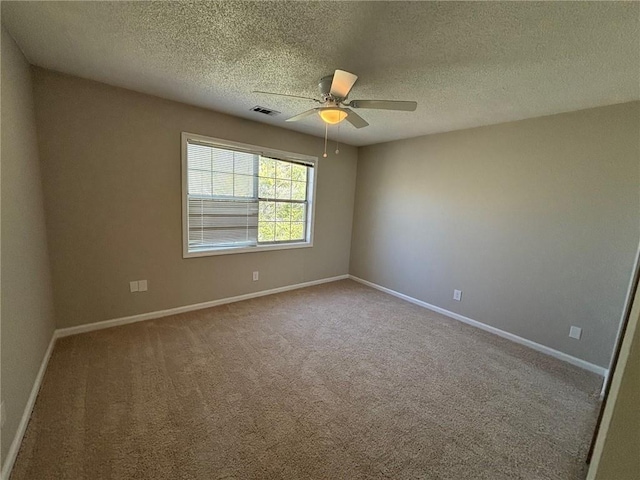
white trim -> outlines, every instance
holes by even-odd
[[[604,476],[600,470],[600,464],[604,451],[606,439],[610,433],[618,433],[618,439],[621,436],[620,431],[625,429],[617,426],[616,432],[611,431],[613,416],[616,412],[618,400],[623,381],[626,382],[632,382],[631,374],[629,374],[627,368],[631,368],[630,361],[631,349],[636,347],[632,344],[637,343],[636,331],[640,326],[640,291],[635,291],[633,295],[632,306],[626,330],[621,342],[618,361],[612,375],[612,379],[609,393],[604,410],[602,413],[601,422],[593,449],[593,453],[587,477],[587,480],[593,480]],[[608,457],[611,458],[612,454],[608,452]],[[631,395],[627,394],[627,400]]]
[[[350,278],[348,274],[342,275],[270,289],[201,303],[182,306],[169,309],[151,312],[125,317],[60,329],[56,330],[56,334],[58,338],[93,331],[154,319],[187,312],[250,299],[283,292]]]
[[[232,254],[251,253],[268,251],[289,249],[306,248],[313,247],[313,242],[293,242],[291,243],[271,244],[246,247],[222,247],[218,250],[214,249],[207,249],[200,251],[192,251],[187,253],[183,253],[183,258],[197,258],[206,256],[225,255]]]
[[[376,289],[397,297],[422,307],[494,334],[548,355],[604,377],[609,374],[607,369],[570,355],[524,338],[488,325],[456,313],[444,309],[401,293],[368,281],[352,275],[348,275],[350,279]]]
[[[298,153],[275,149],[258,145],[243,143],[230,140],[217,138],[188,132],[182,132],[182,140],[191,139],[206,144],[221,148],[230,148],[251,153],[259,153],[269,157],[273,157],[314,165],[317,161],[319,157]]]
[[[603,376],[603,380],[600,392],[599,397],[600,400],[604,400],[605,396],[607,383],[610,375],[610,369],[607,369],[604,375]]]
[[[632,304],[634,300],[633,295],[636,293],[633,290],[634,284],[639,267],[640,255],[640,243],[639,243],[634,262],[630,280],[628,286],[624,304],[616,335],[616,339],[614,345],[617,346],[621,344],[622,340],[621,335],[624,324],[626,320],[627,310],[630,316],[631,312]],[[600,395],[600,399],[603,400],[605,396],[614,359],[612,354],[608,367],[607,374],[605,375]]]
[[[2,480],[8,480],[10,476],[31,416],[42,381],[57,338],[58,338],[57,331],[54,331],[42,361],[29,396],[20,422],[2,468],[1,477]]]

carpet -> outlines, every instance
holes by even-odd
[[[354,282],[346,280],[159,319],[59,339],[56,344],[11,479],[381,479],[486,480],[527,479],[577,480],[585,477],[584,460],[597,412],[600,377],[529,349]]]

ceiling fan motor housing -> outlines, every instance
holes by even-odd
[[[324,101],[330,98],[334,98],[330,94],[332,84],[334,75],[332,74],[321,78],[318,85],[321,94]]]

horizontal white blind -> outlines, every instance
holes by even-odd
[[[258,162],[259,156],[251,153],[213,147],[213,146],[189,142],[187,146],[188,206],[188,241],[190,250],[215,247],[232,246],[248,246],[257,244],[258,214],[257,184]]]
[[[258,201],[250,201],[218,200],[210,198],[202,198],[188,197],[189,246],[191,250],[204,247],[232,245],[255,245],[257,241],[258,215]]]

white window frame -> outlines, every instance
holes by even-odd
[[[318,169],[318,158],[311,156],[242,143],[190,133],[182,132],[181,137],[182,187],[182,222],[183,258],[187,258],[277,250],[313,247],[315,215],[315,204]],[[307,241],[274,243],[253,246],[231,247],[227,246],[196,251],[189,251],[188,230],[188,200],[187,145],[189,140],[211,145],[212,147],[242,150],[251,153],[280,160],[286,160],[306,164],[312,168],[308,169],[307,194]]]

